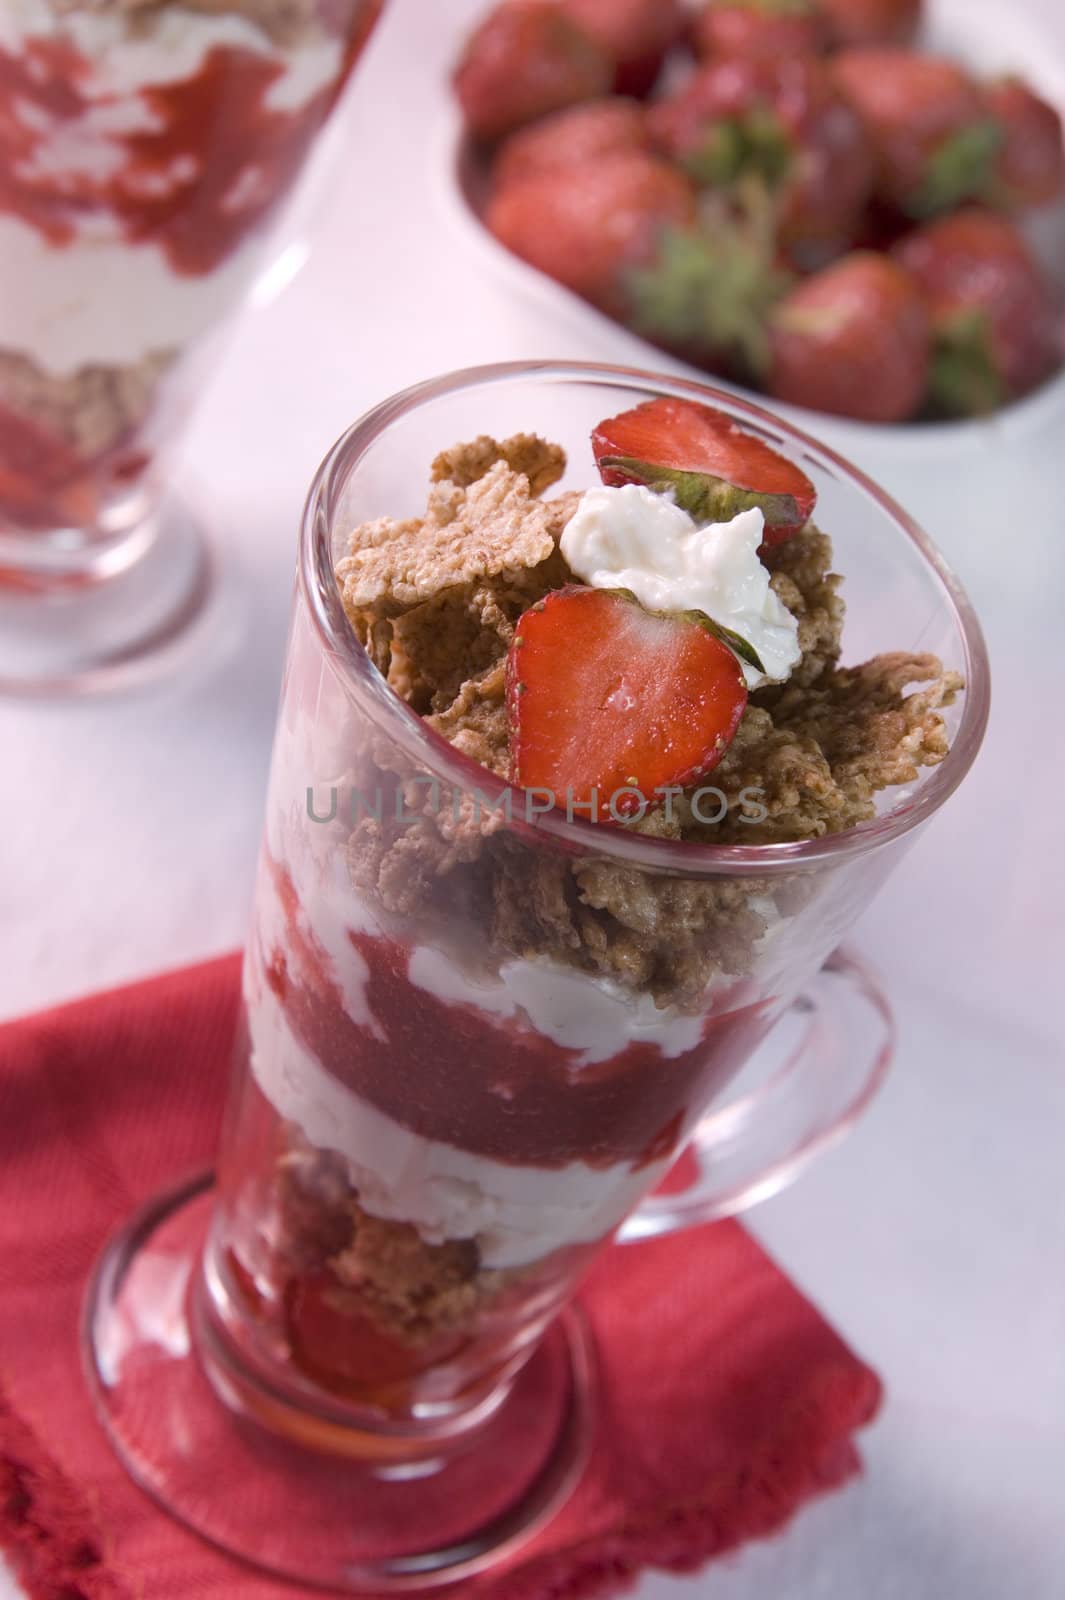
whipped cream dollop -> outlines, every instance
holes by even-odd
[[[665,495],[641,485],[590,488],[582,497],[561,538],[561,551],[572,572],[593,587],[629,590],[648,610],[669,613],[697,610],[741,636],[757,652],[765,671],[742,662],[748,689],[785,681],[801,659],[797,622],[770,587],[770,574],[757,555],[764,536],[764,514],[757,508],[744,511],[727,523],[700,524]]]

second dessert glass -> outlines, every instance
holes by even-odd
[[[308,501],[253,924],[244,967],[245,1022],[215,1190],[197,1183],[152,1205],[109,1247],[89,1296],[85,1347],[101,1417],[129,1470],[170,1510],[210,1540],[281,1575],[355,1591],[442,1583],[492,1564],[525,1540],[575,1483],[591,1437],[595,1355],[572,1296],[589,1264],[613,1235],[635,1239],[730,1212],[782,1183],[859,1112],[884,1067],[891,1028],[876,989],[834,951],[903,852],[966,775],[982,739],[990,697],[984,645],[966,598],[922,533],[860,473],[764,412],[701,386],[618,369],[544,365],[489,368],[440,379],[386,402],[349,430],[322,467]],[[819,514],[846,578],[848,659],[896,649],[935,652],[968,686],[949,716],[951,754],[906,791],[888,791],[880,816],[845,833],[804,843],[718,847],[666,842],[567,818],[467,761],[390,691],[359,645],[344,614],[333,573],[351,527],[377,517],[416,514],[420,467],[456,440],[534,430],[565,445],[571,461],[563,490],[592,481],[589,434],[601,418],[659,393],[710,401],[800,463],[819,489]],[[566,918],[601,913],[637,937],[652,928],[676,944],[664,975],[629,987],[523,951],[522,919],[531,900]],[[720,1094],[755,1057],[771,1067],[760,1089],[717,1111]],[[687,1145],[698,1160],[687,1190],[646,1199]]]
[[[215,357],[217,341],[248,288],[269,264],[271,226],[338,98],[380,11],[382,0],[306,0],[100,5],[97,0],[11,0],[0,7],[0,692],[82,691],[136,675],[195,620],[211,588],[208,547],[178,499],[164,494],[174,444]]]

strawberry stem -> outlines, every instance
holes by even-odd
[[[767,15],[786,15],[809,16],[815,14],[814,0],[711,0],[711,8],[730,9],[737,7],[763,13]]]
[[[792,167],[793,153],[786,133],[776,115],[762,108],[754,108],[746,117],[725,119],[709,128],[703,141],[683,158],[682,165],[697,184],[714,188],[727,187],[746,175],[756,176],[772,187],[780,186]]]
[[[656,261],[651,266],[632,270],[626,278],[631,324],[640,333],[671,345],[700,351],[711,360],[736,363],[743,372],[757,378],[768,372],[770,348],[766,322],[770,309],[789,288],[790,278],[774,266],[761,241],[733,223],[713,230],[705,226],[691,230],[667,229],[661,237]]]
[[[803,520],[797,503],[792,495],[761,492],[744,488],[702,471],[685,471],[639,460],[633,457],[603,456],[599,460],[600,469],[623,474],[633,482],[644,485],[659,493],[670,493],[675,503],[697,521],[703,523],[721,523],[731,521],[742,512],[754,509],[762,510],[767,525],[792,525]]]
[[[941,416],[970,416],[987,415],[1001,408],[1008,400],[1007,387],[994,360],[987,317],[982,311],[965,311],[941,323],[937,331],[931,369],[929,393],[931,408]]]
[[[700,611],[691,611],[681,614],[685,619],[696,623],[734,652],[741,661],[748,663],[758,672],[765,674],[766,670],[762,661],[754,646],[741,635],[716,621],[708,615]]]
[[[907,208],[914,217],[923,218],[950,210],[967,200],[977,198],[993,183],[995,162],[1003,141],[1003,132],[997,120],[988,118],[972,124],[941,143],[928,162],[923,182],[912,197]]]

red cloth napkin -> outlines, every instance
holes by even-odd
[[[0,1542],[30,1595],[46,1600],[271,1600],[298,1591],[257,1576],[208,1548],[163,1515],[124,1475],[94,1418],[78,1358],[78,1318],[87,1274],[105,1238],[150,1192],[211,1160],[238,1004],[238,962],[231,956],[5,1026],[0,1036]],[[686,1571],[748,1539],[779,1530],[807,1497],[839,1484],[859,1469],[851,1434],[874,1415],[879,1384],[740,1226],[724,1222],[670,1239],[607,1251],[582,1297],[597,1334],[603,1370],[603,1405],[594,1459],[571,1503],[506,1570],[462,1585],[462,1594],[481,1600],[571,1600],[623,1587],[644,1565]]]

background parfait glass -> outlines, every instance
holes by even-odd
[[[280,1575],[351,1590],[418,1587],[478,1571],[515,1549],[572,1488],[589,1444],[595,1396],[594,1354],[572,1296],[590,1262],[612,1237],[637,1239],[731,1212],[780,1185],[859,1113],[885,1066],[891,1028],[881,997],[836,947],[901,855],[966,775],[982,740],[990,700],[984,643],[966,598],[926,538],[894,503],[833,454],[759,409],[705,387],[618,368],[544,364],[483,368],[436,380],[383,403],[343,436],[317,475],[307,506],[257,892],[244,970],[244,1024],[215,1188],[196,1183],[151,1205],[110,1245],[88,1296],[85,1349],[100,1415],[128,1469],[168,1509],[213,1542]],[[425,466],[442,447],[480,435],[535,431],[567,447],[566,490],[592,481],[589,434],[600,419],[660,393],[708,400],[794,458],[815,481],[847,597],[846,659],[892,650],[935,651],[968,685],[951,712],[951,754],[853,831],[805,843],[719,847],[665,842],[540,812],[436,735],[383,683],[345,618],[332,571],[352,526],[375,517],[417,515]],[[668,999],[523,954],[522,913],[553,898],[621,918],[623,902],[671,915],[699,900],[702,951],[729,944],[710,981],[677,985]],[[651,1194],[684,1147],[695,1156],[693,1180],[677,1194]],[[757,1062],[760,1086],[721,1106],[722,1090]]]
[[[252,282],[269,264],[273,221],[356,64],[383,0],[198,0],[101,4],[99,0],[6,0],[0,8],[0,692],[44,692],[97,687],[135,674],[194,621],[210,591],[210,562],[199,531],[165,489],[172,449],[215,356],[219,336]]]

